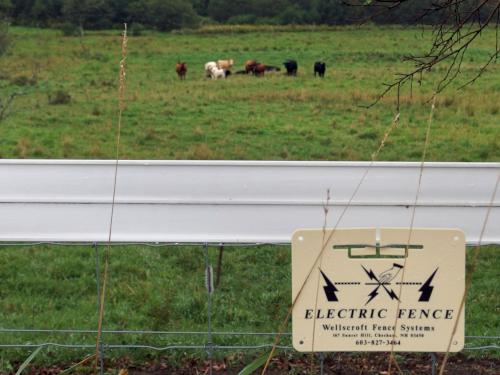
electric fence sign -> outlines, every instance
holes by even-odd
[[[465,239],[463,231],[451,229],[386,228],[379,229],[297,230],[292,237],[292,299],[294,303],[292,315],[293,347],[300,352],[352,351],[403,351],[444,352],[448,350],[452,352],[460,351],[464,345],[464,311],[459,311],[465,288]]]

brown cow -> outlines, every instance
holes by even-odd
[[[257,76],[263,76],[265,72],[276,72],[280,71],[280,68],[275,66],[258,63],[257,65],[252,66],[252,72]]]
[[[247,74],[252,73],[253,73],[254,69],[255,66],[259,64],[259,62],[255,60],[249,60],[245,62],[245,70]]]
[[[179,60],[176,65],[176,71],[178,75],[181,80],[185,79],[185,78],[187,71],[187,64],[184,62],[180,62]]]
[[[262,64],[259,63],[259,64],[254,65],[252,70],[255,75],[258,76],[263,76],[266,70],[266,65]]]

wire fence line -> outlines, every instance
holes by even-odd
[[[162,347],[158,347],[149,345],[133,344],[102,344],[102,349],[141,349],[157,351],[182,350],[206,350],[210,346],[204,345],[173,345]],[[95,348],[95,344],[64,344],[49,342],[43,342],[45,343],[33,344],[0,344],[0,348],[28,348],[51,347],[73,349],[82,349]],[[248,349],[255,350],[271,348],[273,347],[273,343],[264,343],[266,344],[254,345],[211,345],[210,347],[214,350],[239,350]],[[500,346],[494,344],[490,345],[464,347],[464,351],[481,350],[485,350],[500,349]],[[276,348],[286,350],[295,350],[291,345],[277,345]]]
[[[150,349],[156,351],[183,350],[188,349],[194,350],[211,348],[213,350],[263,349],[272,347],[273,343],[266,343],[255,345],[221,345],[217,344],[183,345],[175,344],[161,347],[157,346],[142,344],[110,344],[102,343],[103,349]],[[43,342],[39,343],[15,344],[0,344],[0,348],[32,348],[45,347],[68,348],[77,348],[82,349],[91,348],[95,348],[95,344],[68,344],[56,342]],[[172,336],[191,336],[195,335],[208,337],[208,332],[171,332],[149,331],[129,331],[125,333],[122,331],[103,330],[102,334],[128,334],[132,335],[157,334]],[[465,336],[466,339],[483,340],[492,340],[496,342],[485,345],[466,345],[463,350],[496,350],[500,349],[500,336]],[[97,334],[97,330],[41,330],[19,329],[1,329],[0,333],[55,333],[74,333]],[[212,336],[272,336],[278,334],[253,332],[211,332]],[[282,349],[293,350],[292,345],[278,345],[277,348]],[[284,333],[283,336],[291,336],[291,333]]]
[[[126,335],[156,335],[179,336],[192,336],[207,335],[209,331],[166,331],[144,330],[103,330],[102,332],[107,334]],[[97,330],[73,329],[32,329],[0,328],[0,333],[50,333],[73,334],[92,334],[97,333]],[[215,331],[210,333],[215,336],[276,336],[278,332],[254,332],[218,331],[220,332]],[[500,336],[471,336],[465,335],[465,339],[496,340],[500,341]],[[291,336],[292,332],[285,332],[280,335],[287,336]]]
[[[214,330],[212,324],[212,309],[207,307],[207,329],[200,331],[135,330],[105,329],[101,331],[104,336],[98,353],[100,362],[100,374],[104,373],[103,359],[108,351],[119,350],[133,350],[157,352],[163,352],[183,350],[205,352],[210,362],[215,358],[215,351],[242,350],[259,350],[273,348],[289,351],[294,350],[291,344],[292,332],[284,332],[277,346],[272,341],[279,334],[275,332],[233,331]],[[39,348],[48,348],[66,350],[79,349],[84,350],[95,349],[95,336],[100,332],[96,329],[72,328],[10,328],[5,326],[0,328],[0,349],[20,349],[31,350]],[[202,249],[202,255],[206,272],[212,268],[208,252],[209,246],[226,247],[247,247],[254,248],[260,246],[289,246],[289,244],[281,244],[271,243],[229,244],[219,243],[209,244],[191,243],[193,244],[177,243],[118,243],[111,246],[145,246],[152,247],[195,246]],[[96,249],[95,253],[96,301],[100,301],[100,270],[98,246],[105,244],[83,242],[73,243],[43,242],[35,243],[0,243],[0,247],[61,246],[90,246]],[[465,351],[500,351],[500,335],[466,335]],[[178,342],[169,342],[162,345],[137,342],[132,336],[139,336],[143,338],[164,336],[171,340],[191,337],[191,342],[185,344]],[[213,302],[209,283],[206,283],[207,306],[211,306]],[[247,343],[243,342],[245,338],[270,338],[261,342]],[[7,334],[15,335],[17,342],[6,343],[3,336]],[[55,341],[52,337],[47,341],[42,338],[48,335],[63,336]],[[113,343],[113,337],[128,337],[117,343]],[[224,342],[224,337],[230,338],[239,342]],[[71,338],[75,340],[76,335],[76,342],[69,342],[63,338]],[[88,341],[84,340],[84,336],[91,336]],[[325,356],[319,356],[322,364]],[[26,340],[28,335],[30,340]]]

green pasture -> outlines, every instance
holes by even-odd
[[[369,160],[396,114],[396,92],[392,92],[370,109],[363,107],[375,101],[386,83],[412,66],[401,60],[404,55],[423,53],[431,35],[416,28],[368,27],[325,28],[304,32],[253,31],[163,34],[151,32],[128,38],[126,107],[123,118],[120,158],[131,159],[358,160]],[[0,158],[114,158],[118,105],[118,72],[121,46],[120,31],[90,32],[82,39],[62,36],[60,31],[12,28],[13,44],[7,55],[0,57],[0,101],[19,93],[0,125]],[[132,247],[112,247],[104,329],[202,331],[206,329],[206,299],[202,248],[189,247]],[[89,246],[43,246],[0,247],[0,327],[5,328],[66,328],[97,329],[95,250]],[[427,161],[499,161],[500,68],[494,63],[474,85],[458,90],[459,86],[472,78],[494,47],[495,32],[488,29],[465,57],[460,78],[438,97],[432,125]],[[290,249],[286,247],[254,247],[226,249],[220,286],[214,294],[214,330],[276,332],[284,318],[290,301]],[[444,67],[437,67],[401,92],[400,121],[379,156],[380,160],[420,160],[434,84],[445,72]],[[466,308],[466,335],[498,336],[500,329],[498,281],[499,247],[484,247],[481,254]],[[277,73],[260,78],[234,75],[218,82],[204,78],[203,63],[221,58],[235,58],[237,71],[248,58],[279,66],[287,58],[297,59],[300,67],[296,78]],[[107,344],[132,342],[160,346],[203,343],[205,336],[103,336]],[[58,341],[95,344],[95,335],[22,334],[0,333],[0,343]],[[51,363],[77,361],[93,350],[44,349],[35,360]],[[29,354],[29,350],[1,349],[0,372],[5,372]],[[131,350],[112,353],[142,358],[166,354],[174,356],[205,356],[204,351],[155,353]],[[228,345],[240,343],[258,344],[271,342],[273,338],[216,337],[216,343]],[[181,83],[173,70],[177,59],[188,62],[188,78]],[[318,58],[327,62],[327,76],[323,79],[313,77],[312,66]],[[210,249],[213,264],[217,259],[217,249]],[[485,342],[473,339],[469,344],[478,345]],[[256,353],[244,353],[251,359]]]
[[[431,35],[416,28],[350,28],[311,32],[274,32],[167,34],[151,33],[129,39],[127,63],[127,108],[124,114],[121,155],[125,159],[257,159],[280,160],[368,160],[396,113],[396,93],[392,92],[376,106],[370,109],[362,108],[375,100],[383,88],[382,83],[391,81],[396,73],[410,69],[411,65],[400,60],[404,55],[423,53]],[[14,101],[8,117],[0,124],[0,156],[6,158],[113,158],[117,115],[118,66],[121,48],[119,31],[89,33],[85,38],[63,37],[59,31],[13,28],[13,49],[1,59],[0,72],[2,97],[14,92],[25,93]],[[471,49],[462,65],[462,77],[439,97],[432,130],[428,159],[446,161],[494,161],[500,158],[498,130],[500,75],[498,64],[494,64],[476,84],[459,91],[458,87],[472,77],[494,47],[494,31],[489,29]],[[424,76],[420,84],[416,81],[401,91],[401,121],[380,156],[380,160],[420,160],[425,126],[429,113],[433,83],[444,74],[445,66],[436,68]],[[268,64],[279,65],[288,57],[299,62],[299,75],[295,78],[273,73],[261,78],[235,75],[224,81],[213,82],[204,78],[203,64],[220,58],[233,58],[236,62],[235,70],[242,69],[245,59],[257,59]],[[313,77],[312,66],[318,58],[327,62],[327,74],[324,80]],[[185,83],[179,81],[174,70],[176,60],[187,61],[188,73]]]
[[[109,281],[104,323],[104,330],[207,331],[207,299],[204,279],[204,259],[202,247],[159,247],[132,246],[111,248]],[[95,273],[95,249],[90,246],[52,246],[45,245],[2,248],[0,304],[1,328],[73,329],[96,330],[98,318]],[[283,246],[225,248],[220,283],[213,296],[213,330],[217,332],[277,332],[282,324],[291,301],[290,249]],[[484,247],[481,251],[478,266],[466,306],[466,336],[498,336],[500,317],[497,312],[499,300],[498,289],[499,247]],[[104,334],[105,344],[139,344],[166,347],[172,345],[200,345],[208,339],[206,335],[177,336],[161,335],[118,335]],[[0,333],[0,343],[31,343],[54,342],[95,345],[95,334],[19,333]],[[173,360],[194,356],[205,358],[206,352],[184,350],[157,352],[149,350],[131,349],[106,351],[107,359],[125,356],[138,360],[163,355],[171,356]],[[80,360],[95,350],[60,349],[52,347],[43,350],[36,360],[48,364]],[[273,343],[274,337],[215,336],[214,343],[221,345],[256,345]],[[1,349],[0,354],[0,373],[7,370],[14,362],[25,359],[31,350],[13,349]],[[215,353],[218,358],[229,357],[236,361],[255,356],[255,351],[234,351],[220,350]],[[466,339],[467,346],[481,346],[492,340]],[[210,248],[210,260],[216,269],[218,249]],[[469,355],[498,355],[498,352],[469,352]],[[281,344],[291,345],[289,336],[281,338]],[[104,247],[99,248],[101,271]],[[467,249],[469,260],[473,249]],[[285,331],[292,331],[289,323]]]

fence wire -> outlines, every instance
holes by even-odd
[[[207,308],[207,329],[203,331],[133,330],[118,330],[102,329],[103,338],[100,348],[100,365],[102,371],[104,358],[107,351],[120,350],[134,350],[156,352],[183,351],[200,351],[205,352],[209,360],[213,359],[216,351],[258,350],[274,348],[289,351],[294,350],[291,344],[292,332],[284,332],[278,345],[274,346],[274,338],[278,336],[278,332],[230,331],[213,330],[212,316],[213,312],[211,308]],[[62,329],[40,328],[18,328],[0,327],[0,349],[20,349],[31,350],[39,348],[48,348],[64,350],[81,349],[89,350],[95,348],[95,336],[100,332],[95,329],[73,328]],[[500,331],[498,335],[466,335],[465,351],[500,351]],[[100,280],[98,243],[72,243],[38,242],[36,243],[1,243],[0,247],[24,247],[48,245],[57,246],[91,246],[95,249],[96,301],[100,301]],[[211,269],[210,258],[207,253],[210,246],[225,247],[247,247],[254,248],[265,245],[281,246],[290,244],[253,243],[249,244],[203,244],[200,256],[203,260],[206,272]],[[119,243],[112,246],[143,246],[155,248],[177,246],[196,246],[200,248],[200,244],[160,243]],[[169,342],[164,345],[150,344],[134,340],[133,336],[150,337],[166,337]],[[207,294],[207,305],[211,306],[214,301],[211,295],[212,291],[209,285],[205,285]],[[18,342],[6,343],[4,339],[6,334],[15,335]],[[174,342],[190,336],[192,342],[188,344]],[[236,339],[242,341],[229,344],[224,342],[224,337]],[[245,343],[243,338],[252,338],[261,342]],[[48,341],[42,338],[49,335],[62,336],[56,340],[51,337]],[[82,337],[72,344],[66,338]],[[112,343],[114,337],[120,337],[120,343]],[[325,356],[319,356],[322,365]],[[89,341],[84,340],[85,335]],[[30,336],[28,341],[25,336]]]

